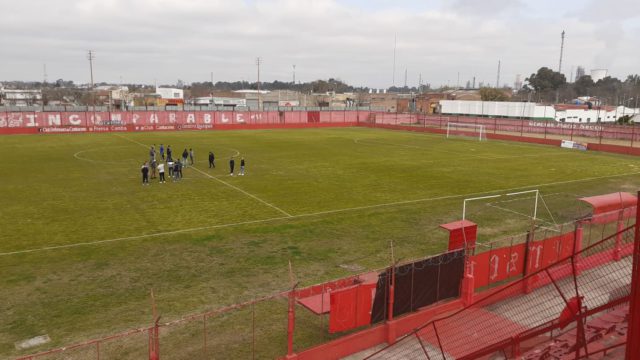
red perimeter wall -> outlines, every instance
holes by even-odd
[[[109,132],[198,130],[231,129],[299,128],[307,127],[352,126],[368,118],[369,112],[353,111],[267,111],[263,112],[203,111],[133,111],[129,112],[0,112],[0,134],[66,133]]]

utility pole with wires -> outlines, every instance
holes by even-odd
[[[500,80],[501,62],[501,60],[499,60],[498,63],[497,73],[496,88],[500,88],[500,84],[499,86]]]
[[[262,62],[262,59],[259,57],[256,58],[257,72],[257,80],[258,100],[258,108],[260,111],[261,107],[261,100],[260,81],[260,66]]]
[[[392,82],[392,86],[395,86],[395,82],[396,64],[396,57],[397,39],[397,35],[398,34],[394,35],[394,40],[393,59],[393,67]]]
[[[407,85],[407,68],[405,68],[404,81],[404,86],[406,89]]]
[[[93,66],[93,60],[95,60],[95,55],[92,50],[88,50],[88,58],[90,66],[90,88],[91,96],[92,110],[94,113],[94,122],[95,120],[95,91],[94,87]]]
[[[561,40],[560,55],[558,71],[560,74],[562,71],[563,51],[564,47],[565,33],[564,29],[561,34]]]

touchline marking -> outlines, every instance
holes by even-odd
[[[221,183],[250,197],[274,209],[288,217],[292,217],[292,215],[276,206],[261,199],[256,196],[245,191],[231,184],[217,178],[191,165],[189,167],[206,176]],[[126,140],[136,143],[141,146],[147,148],[147,145],[141,143],[118,134],[114,134]],[[230,148],[232,150],[236,151],[236,157],[241,153],[238,150]]]
[[[270,222],[282,220],[289,220],[331,214],[393,206],[451,199],[503,192],[527,189],[540,187],[590,181],[603,179],[636,175],[640,175],[640,172],[629,173],[580,179],[546,183],[503,189],[497,189],[488,191],[444,196],[386,203],[356,207],[323,211],[319,212],[288,216],[275,217],[271,218],[234,223],[207,226],[155,233],[110,239],[53,246],[0,253],[0,256],[5,256],[68,248],[91,245],[155,237],[205,230]]]
[[[383,142],[379,142],[374,140],[355,138],[354,141],[357,144],[367,145],[367,142],[375,144],[385,145],[390,146],[394,146],[419,149],[429,151],[459,155],[464,159],[468,159],[470,157],[475,157],[475,158],[491,160],[508,159],[526,157],[546,157],[551,156],[566,155],[563,153],[544,153],[530,154],[507,156],[487,156],[451,151],[440,149],[436,149],[413,145],[392,143]],[[442,159],[440,160],[433,160],[430,162],[443,161],[449,161],[451,160]]]

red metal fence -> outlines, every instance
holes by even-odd
[[[16,112],[0,112],[0,134],[25,133],[57,133],[62,132],[75,133],[92,132],[198,130],[230,127],[235,128],[251,128],[257,126],[269,126],[300,125],[311,126],[323,124],[348,124],[389,125],[419,127],[446,132],[448,122],[477,125],[482,125],[487,134],[540,138],[545,139],[587,141],[596,144],[607,144],[633,147],[639,146],[640,132],[633,126],[594,123],[588,124],[496,118],[453,116],[432,116],[404,113],[375,112],[366,110],[320,111],[205,111],[195,110],[193,111],[108,111]]]
[[[626,341],[626,326],[623,307],[617,323],[609,321],[607,326],[602,327],[603,321],[597,322],[599,316],[628,302],[631,285],[632,258],[635,224],[622,229],[583,249],[572,253],[476,301],[471,305],[451,315],[424,324],[399,341],[366,358],[369,359],[474,359],[490,356],[499,356],[506,359],[516,358],[539,359],[580,358],[586,354],[622,347]],[[579,222],[574,244],[579,246],[581,228]],[[615,331],[619,334],[616,338],[599,341]]]
[[[86,111],[82,112],[0,112],[0,134],[25,133],[72,133],[95,132],[150,131],[205,130],[231,128],[281,127],[301,125],[308,127],[313,127],[331,124],[338,126],[342,124],[356,125],[361,117],[363,120],[369,115],[369,111],[264,111],[260,112],[244,111],[153,111],[97,112]]]
[[[567,140],[589,142],[592,147],[596,144],[605,144],[632,147],[640,147],[640,132],[632,125],[622,125],[595,123],[591,124],[573,123],[562,123],[551,121],[539,121],[523,119],[512,119],[440,115],[423,115],[371,112],[364,122],[370,125],[390,125],[429,129],[432,132],[445,133],[449,122],[471,125],[482,125],[489,138],[493,135],[503,135],[554,140]]]

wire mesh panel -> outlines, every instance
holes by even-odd
[[[487,356],[499,356],[512,359],[524,350],[534,348],[562,334],[571,334],[573,347],[587,346],[587,342],[601,336],[591,329],[592,338],[587,337],[581,318],[587,320],[587,314],[596,314],[628,299],[631,277],[632,264],[630,252],[624,250],[630,248],[634,227],[629,227],[611,235],[574,255],[556,262],[475,302],[470,306],[447,317],[430,322],[395,344],[384,349],[369,358],[374,359],[474,359]]]
[[[173,323],[160,327],[159,333],[160,349],[161,358],[181,360],[194,359],[207,359],[204,349],[204,325],[201,317],[195,317],[188,320]]]
[[[149,349],[149,330],[146,329],[126,334],[125,336],[121,336],[100,341],[99,345],[100,355],[99,360],[121,359],[139,359],[148,357]]]
[[[60,349],[52,352],[36,356],[23,358],[23,359],[52,360],[88,360],[99,359],[98,355],[100,350],[99,346],[95,343],[89,344]]]

